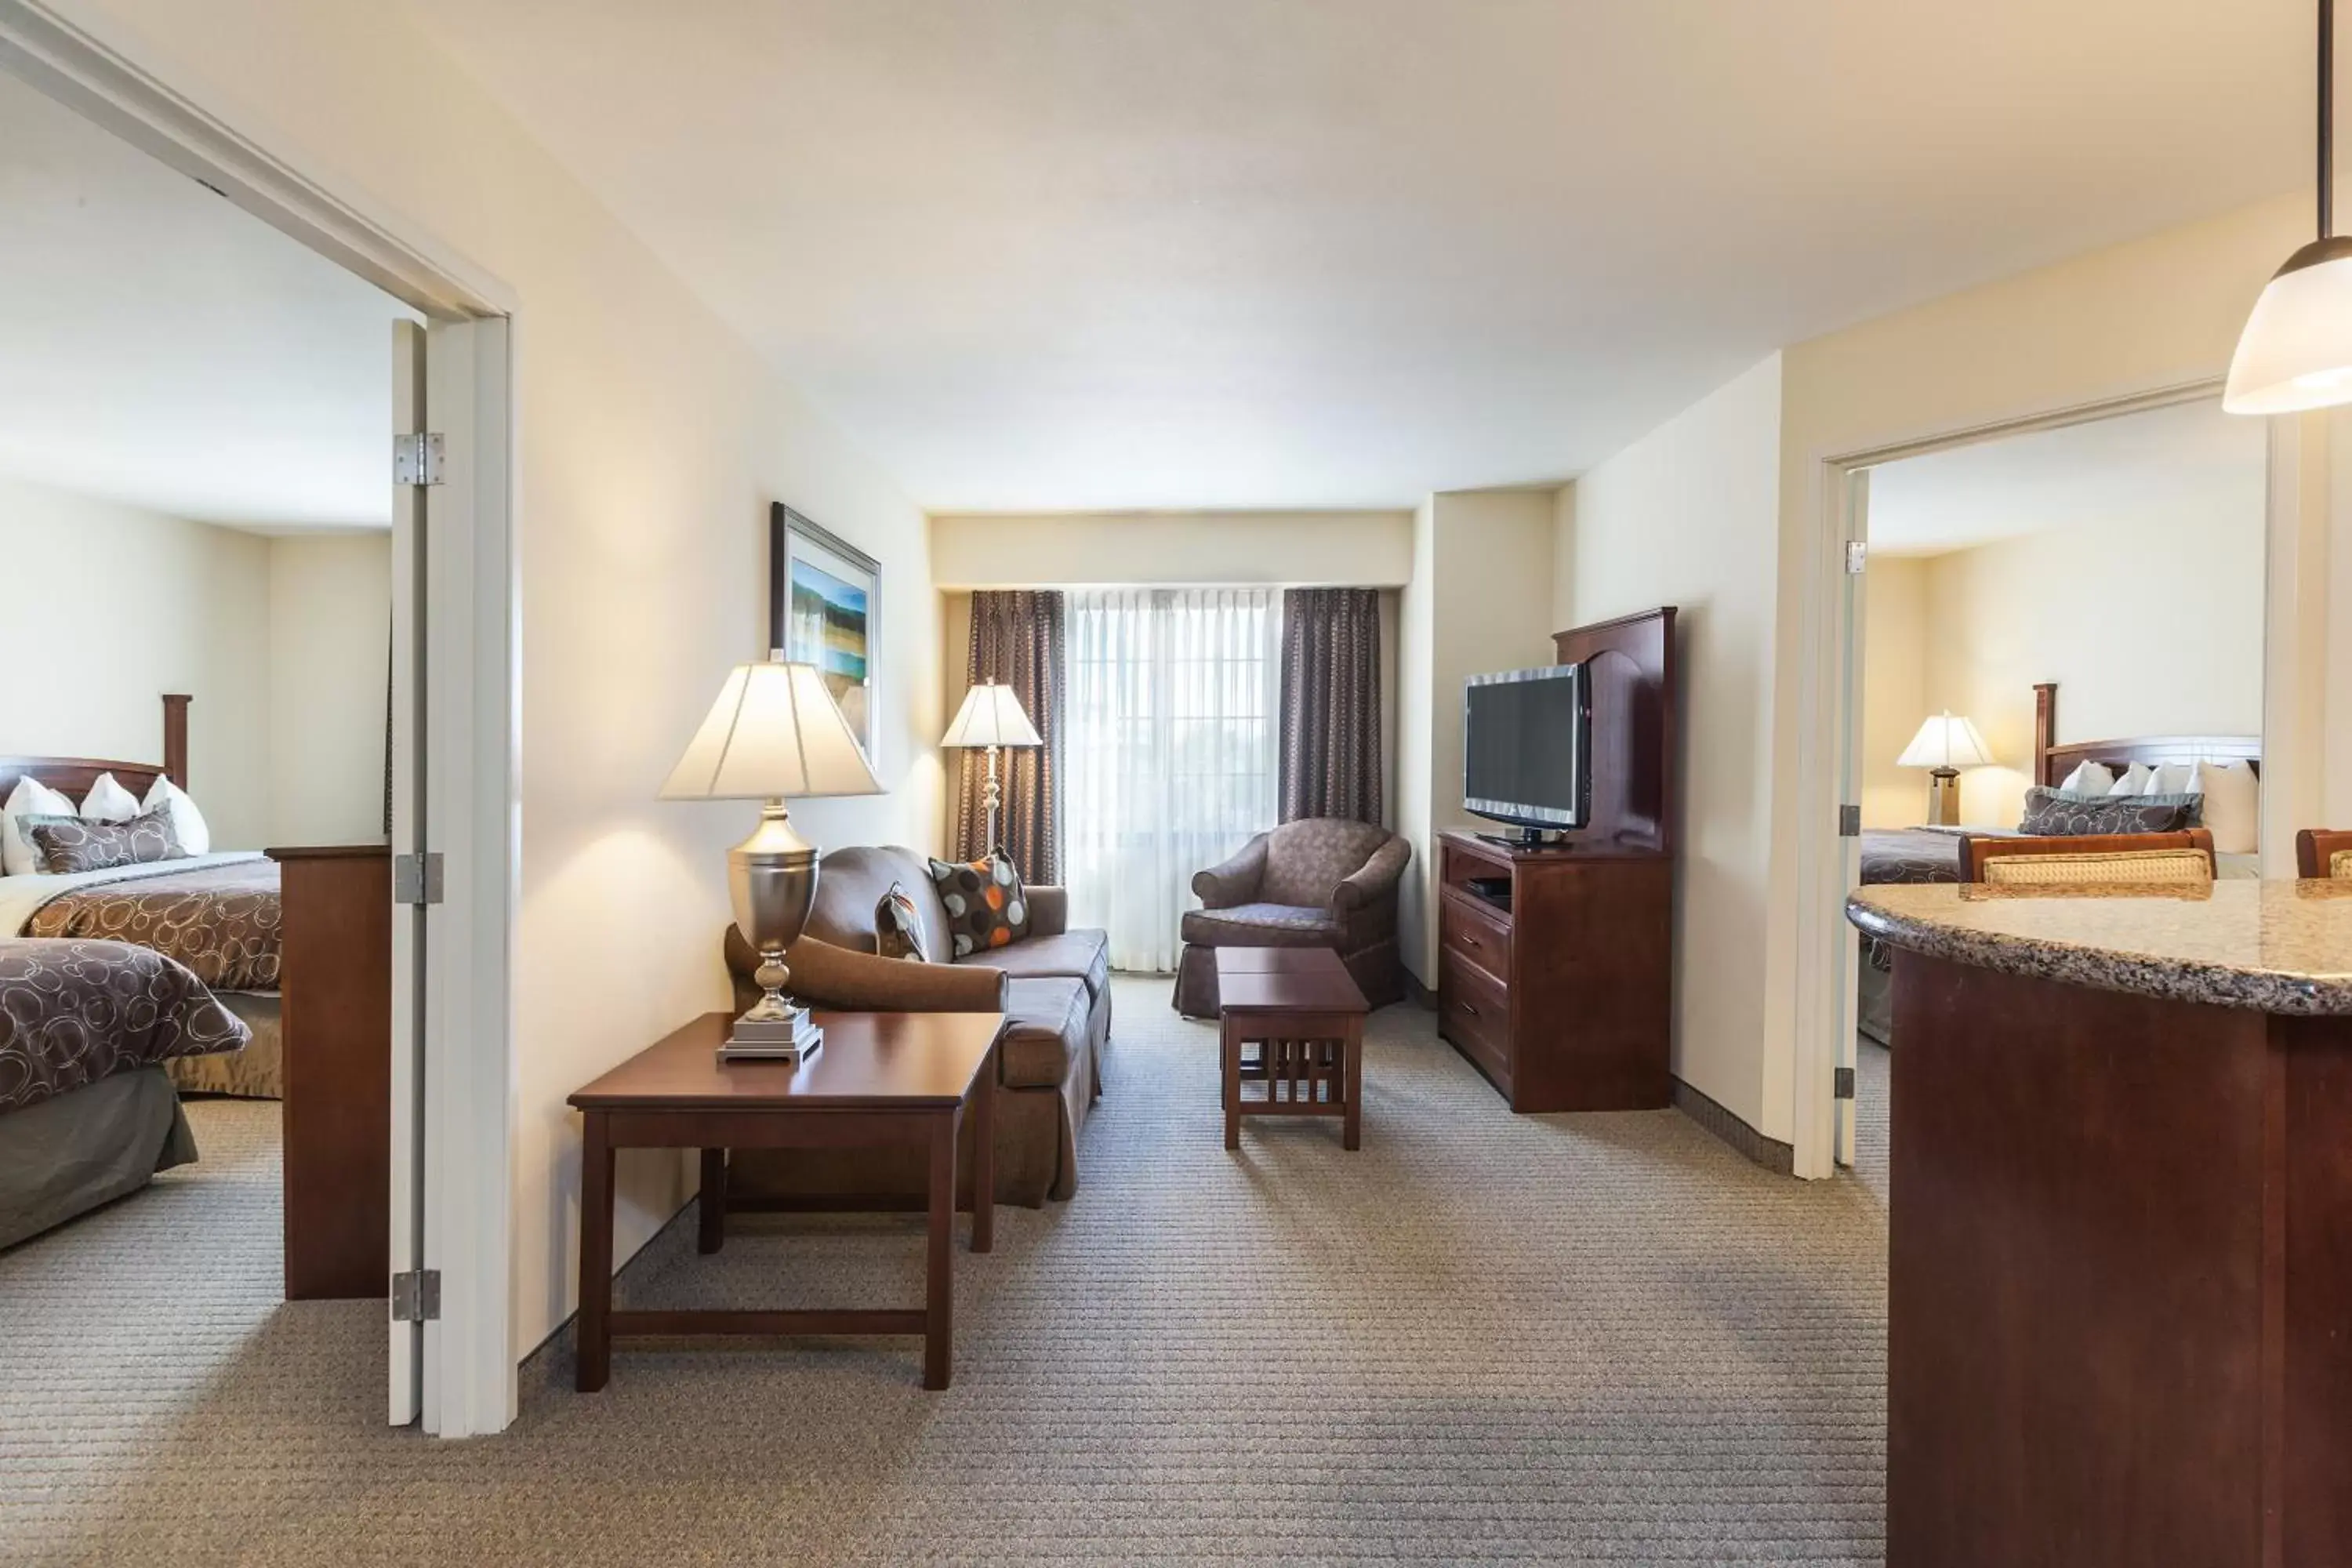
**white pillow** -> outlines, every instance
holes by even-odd
[[[2243,761],[2201,761],[2191,769],[2188,790],[2203,796],[2201,823],[2212,835],[2217,854],[2252,854],[2259,852],[2260,801],[2258,774]]]
[[[21,833],[16,819],[23,816],[71,816],[77,814],[70,798],[31,779],[21,777],[0,812],[0,870],[8,875],[27,875],[39,870],[37,852]]]
[[[2116,780],[2112,771],[2097,762],[2084,761],[2068,774],[2059,787],[2065,792],[2086,795],[2105,795]]]
[[[2145,764],[2134,762],[2125,773],[2116,778],[2107,792],[2110,796],[2131,796],[2152,793],[2148,786],[2154,772]]]
[[[209,853],[209,829],[205,818],[191,797],[163,775],[158,774],[140,807],[142,813],[153,811],[160,806],[168,807],[173,832],[184,853],[192,857]]]
[[[103,822],[126,822],[140,815],[139,801],[108,772],[100,774],[81,804],[79,814],[84,819]]]
[[[2152,769],[2147,794],[2162,795],[2192,793],[2189,782],[2194,771],[2194,764],[2158,764]]]

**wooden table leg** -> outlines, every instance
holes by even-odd
[[[971,1124],[968,1133],[972,1142],[973,1214],[971,1247],[974,1253],[989,1253],[993,1247],[993,1188],[995,1154],[994,1121],[1000,1041],[982,1066],[973,1098]]]
[[[1224,1114],[1223,1144],[1227,1151],[1238,1150],[1240,1115],[1241,1060],[1240,1024],[1229,1013],[1221,1019],[1221,1072]]]
[[[1348,1022],[1342,1045],[1345,1103],[1343,1128],[1343,1150],[1358,1151],[1360,1146],[1360,1100],[1362,1039],[1362,1020],[1352,1016]]]
[[[703,1255],[718,1253],[723,1246],[728,1175],[726,1150],[704,1148],[700,1152],[700,1184],[698,1249]]]
[[[956,1134],[962,1110],[959,1105],[940,1117],[931,1142],[926,1275],[927,1294],[923,1387],[929,1391],[948,1388],[951,1373],[952,1330],[951,1238],[955,1215]]]
[[[591,1110],[584,1114],[581,1221],[580,1277],[575,1385],[578,1392],[595,1392],[605,1386],[609,1376],[614,1210],[614,1153],[609,1140],[608,1117],[603,1112]]]

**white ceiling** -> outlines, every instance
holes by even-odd
[[[445,43],[693,285],[935,511],[1400,506],[1432,490],[1569,478],[1778,346],[1966,285],[2291,189],[2308,177],[2310,7],[2299,0],[703,0],[651,13],[637,0],[410,0]]]
[[[2116,520],[2259,515],[2265,506],[2267,432],[2264,421],[2223,414],[2217,399],[1995,440],[1879,467],[1869,476],[1868,533],[1874,554],[1932,555],[2026,534]]]
[[[413,311],[7,75],[0,74],[0,474],[191,518],[274,531],[389,524],[390,322]]]

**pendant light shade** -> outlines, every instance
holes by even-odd
[[[2332,235],[2333,138],[2333,0],[2318,0],[2316,191],[2318,238],[2298,249],[2270,280],[2256,303],[2236,347],[2224,392],[2223,409],[2233,414],[2269,416],[2352,403],[2352,238]]]

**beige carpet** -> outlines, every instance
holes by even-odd
[[[380,1429],[380,1308],[277,1303],[274,1108],[217,1103],[192,1107],[205,1162],[0,1261],[0,1559],[48,1563],[657,1563],[1454,1562],[1874,1563],[1881,1557],[1885,1209],[1864,1181],[1801,1185],[1750,1168],[1675,1113],[1519,1119],[1407,1008],[1378,1016],[1368,1058],[1364,1151],[1347,1156],[1321,1123],[1252,1126],[1237,1156],[1221,1150],[1211,1031],[1169,1015],[1165,983],[1122,980],[1111,1090],[1086,1131],[1084,1190],[1066,1208],[1003,1212],[993,1256],[959,1255],[957,1384],[944,1395],[920,1393],[913,1342],[761,1343],[624,1351],[603,1395],[572,1395],[560,1349],[526,1371],[523,1419],[508,1436],[455,1445]],[[802,1301],[916,1294],[917,1233],[895,1219],[746,1224],[719,1260],[698,1260],[676,1226],[625,1281],[635,1301]]]

